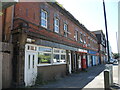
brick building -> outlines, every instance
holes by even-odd
[[[106,51],[106,39],[104,34],[102,30],[96,30],[98,31],[93,31],[93,32],[96,36],[98,40],[99,48],[98,53],[99,51],[100,60],[101,62],[99,63],[106,63],[107,62]]]
[[[21,2],[4,11],[7,15],[4,14],[3,15],[4,20],[7,20],[3,30],[5,30],[3,34],[4,41],[7,42],[12,42],[13,46],[13,58],[11,62],[12,62],[12,75],[12,81],[14,85],[19,86],[23,85],[28,86],[34,85],[37,79],[39,82],[46,81],[56,79],[63,77],[68,74],[70,74],[92,66],[97,65],[100,63],[98,51],[99,47],[98,41],[95,34],[90,32],[87,28],[86,28],[72,15],[66,10],[62,7],[61,7],[56,3],[45,3],[39,2],[29,3]],[[8,16],[9,16],[4,18],[4,16]]]
[[[62,7],[61,7],[56,3],[36,3],[38,2],[30,3],[22,3],[22,2],[15,5],[14,14],[14,21],[12,33],[13,45],[14,50],[13,63],[13,67],[17,67],[12,69],[14,74],[13,73],[14,80],[13,80],[16,85],[23,85],[30,86],[34,84],[35,84],[36,78],[40,78],[40,81],[45,81],[59,78],[71,73],[75,72],[93,65],[97,65],[99,60],[98,59],[98,45],[96,36],[94,35],[83,26],[85,25],[80,24],[78,20],[66,10]]]

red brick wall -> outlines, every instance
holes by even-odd
[[[36,28],[34,29],[38,29],[37,32],[50,37],[53,38],[55,38],[59,40],[63,39],[63,41],[67,41],[66,42],[75,44],[79,46],[80,45],[81,47],[81,44],[76,42],[74,38],[74,33],[76,28],[79,30],[77,31],[84,33],[82,34],[86,34],[87,38],[88,36],[91,37],[79,27],[65,15],[59,11],[57,10],[59,9],[55,8],[49,4],[47,3],[40,3],[36,2],[32,3],[29,2],[25,3],[21,2],[17,4],[16,3],[15,10],[15,17],[19,17],[24,18],[24,19],[33,23],[37,25],[40,25],[40,13],[41,7],[39,7],[43,5],[43,7],[48,9],[49,11],[49,19],[48,17],[49,25],[49,30],[52,31],[51,33],[45,30],[43,30],[39,31],[39,27],[33,26],[35,25],[31,25],[29,26]],[[60,19],[60,33],[58,34],[63,35],[64,34],[63,27],[64,22],[67,22],[68,24],[68,30],[71,34],[70,33],[66,39],[65,39],[64,35],[62,38],[57,34],[55,33],[54,32],[54,14],[57,13]],[[26,9],[28,9],[28,16],[26,16]],[[79,39],[80,37],[80,33],[78,33],[79,37],[78,35],[78,41],[81,39]],[[72,39],[72,41],[68,40],[68,38]],[[34,13],[35,15],[35,20],[34,17]],[[88,40],[85,41],[88,43]],[[88,47],[89,49],[91,48],[89,47]],[[97,44],[96,45],[98,48]],[[33,29],[32,31],[34,31]]]

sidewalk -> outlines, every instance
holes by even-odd
[[[94,80],[85,86],[83,90],[86,88],[104,88],[104,71],[102,72],[96,77],[95,78]],[[118,83],[118,65],[113,65],[113,83]]]

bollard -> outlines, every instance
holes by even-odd
[[[104,86],[105,90],[108,90],[110,87],[110,70],[106,69],[104,72]]]
[[[110,81],[110,86],[114,85],[113,84],[113,69],[112,64],[106,64],[106,69],[109,70],[109,75],[110,73],[109,79],[110,77],[109,83]]]

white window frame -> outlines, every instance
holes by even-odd
[[[83,42],[82,36],[82,32],[80,32],[80,42]]]
[[[64,31],[65,35],[63,36],[67,37],[68,35],[68,26],[65,22],[64,24]]]
[[[66,53],[61,53],[61,52],[63,49],[53,48],[53,55],[55,54],[59,54],[60,61],[59,59],[60,62],[61,60],[61,55],[65,55],[65,62],[63,63],[59,62],[55,63],[53,63],[53,65],[60,64],[66,64]],[[59,53],[55,53],[54,50],[59,50],[60,51]],[[66,51],[66,50],[65,49],[65,51]],[[53,57],[53,58],[54,58],[55,57]]]
[[[46,11],[42,9],[41,10],[41,26],[45,28],[47,28],[47,16],[48,18],[47,13],[48,15],[47,11]],[[44,25],[42,25],[42,20],[46,22],[44,27]],[[45,19],[42,15],[42,13],[44,13],[46,17]]]
[[[59,24],[60,22],[58,18],[56,17],[55,16],[54,23],[54,32],[59,33]],[[55,29],[58,28],[58,30]],[[57,24],[58,21],[58,26]]]
[[[84,33],[84,44],[86,44],[86,35]]]
[[[75,41],[78,41],[78,32],[79,31],[75,30],[75,34],[74,38],[75,36]]]
[[[53,49],[51,47],[39,46],[38,47],[38,53],[43,51],[39,51],[39,47],[48,48],[52,49],[51,50],[51,52],[43,52],[46,53],[51,53],[51,58],[50,63],[46,64],[38,63],[38,66],[41,66],[52,65],[52,61],[53,57],[52,59],[52,53]]]

